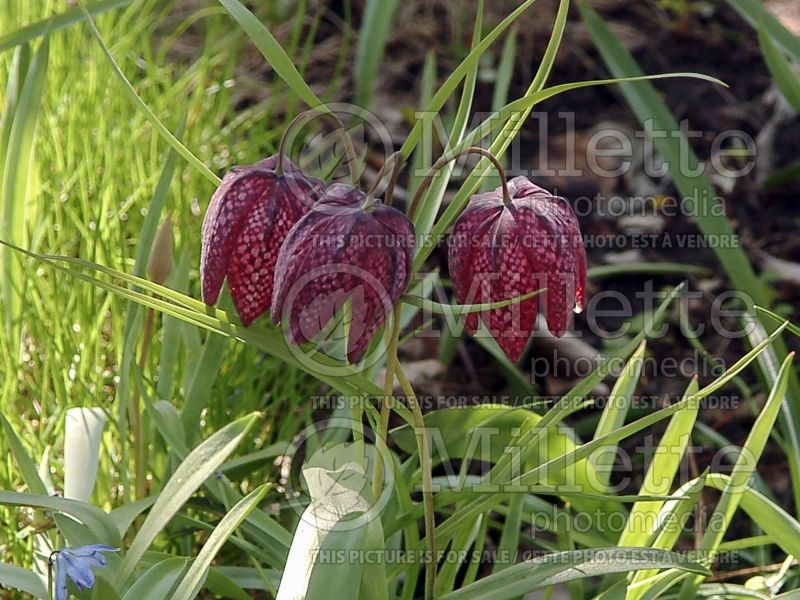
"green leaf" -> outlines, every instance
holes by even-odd
[[[732,7],[754,28],[763,27],[775,41],[797,61],[800,61],[800,39],[782,25],[780,21],[768,10],[760,0],[727,0],[728,4]]]
[[[100,542],[115,547],[120,546],[120,537],[116,527],[108,515],[100,509],[90,504],[70,499],[0,490],[0,505],[17,506],[26,506],[55,511],[69,515],[73,517],[85,525]]]
[[[691,435],[700,405],[699,401],[687,404],[672,417],[654,453],[639,490],[639,495],[663,495],[669,492],[691,439]],[[641,501],[633,506],[624,530],[620,536],[618,546],[644,546],[652,532],[646,525],[655,525],[657,515],[663,505],[663,501]],[[699,386],[695,377],[684,394],[684,398],[690,397],[698,392]]]
[[[4,154],[5,159],[0,186],[0,238],[22,246],[27,245],[26,226],[26,210],[30,193],[29,184],[32,174],[36,171],[34,156],[36,137],[36,131],[47,74],[49,58],[49,39],[45,36],[33,57],[20,93]],[[17,258],[4,249],[0,253],[2,268],[0,281],[5,307],[5,323],[8,339],[16,344],[20,338],[21,331],[22,299],[25,286],[25,274]]]
[[[275,71],[301,100],[311,108],[327,110],[321,101],[306,83],[301,75],[297,70],[292,60],[286,53],[268,29],[238,0],[219,0],[220,3],[240,25]]]
[[[5,416],[0,415],[0,423],[6,442],[28,488],[33,494],[42,495],[48,495],[48,491],[45,485],[40,478],[38,470],[35,464],[26,451],[21,441]]]
[[[210,477],[235,449],[258,418],[258,414],[254,413],[238,419],[217,432],[194,449],[178,467],[165,485],[158,499],[139,530],[115,575],[114,583],[118,587],[124,583],[132,573],[144,553],[159,534],[197,489]]]
[[[425,235],[430,229],[435,219],[453,172],[455,161],[449,161],[436,174],[413,218],[414,228],[417,234],[416,245],[417,249],[424,246],[427,240]],[[479,64],[476,60],[466,71],[460,99],[451,130],[444,145],[446,154],[464,143],[464,137],[471,113],[474,94],[478,75]],[[472,48],[473,52],[481,43],[484,4],[482,0],[478,3],[472,37]],[[426,165],[433,165],[433,136],[427,135],[418,151],[422,151]],[[433,129],[438,115],[434,112],[422,112],[422,118],[429,128]]]
[[[790,353],[784,361],[775,383],[763,408],[759,414],[743,446],[731,473],[730,478],[709,520],[706,531],[697,549],[701,552],[715,552],[721,542],[745,491],[749,488],[749,482],[766,445],[782,404],[785,400],[789,375],[794,357],[794,353]]]
[[[398,0],[367,0],[364,10],[361,27],[359,31],[355,62],[355,98],[358,105],[367,108],[371,103],[372,91],[384,58],[384,54],[389,37],[396,9],[399,4]]]
[[[194,598],[202,587],[214,558],[226,541],[263,499],[266,493],[271,488],[271,484],[263,484],[236,504],[231,509],[218,524],[205,542],[199,554],[194,560],[175,591],[169,596],[174,600],[190,600]]]
[[[0,38],[0,52],[19,45],[24,44],[44,35],[48,30],[54,32],[71,26],[81,21],[84,17],[80,6],[73,6],[63,12],[32,24],[4,34]],[[102,0],[87,5],[86,10],[93,16],[128,5],[132,0]]]
[[[149,568],[140,576],[136,580],[123,596],[123,600],[162,600],[166,598],[171,598],[171,592],[181,575],[186,569],[190,559],[176,556],[158,562]]]
[[[579,579],[652,568],[676,568],[690,573],[711,574],[703,567],[686,559],[679,554],[661,550],[637,548],[601,548],[597,549],[552,553],[540,558],[525,561],[502,571],[479,580],[454,592],[442,596],[440,600],[510,600],[535,590]]]
[[[632,397],[639,380],[644,362],[646,347],[646,340],[642,340],[640,345],[627,363],[623,371],[617,379],[608,398],[595,431],[594,437],[600,437],[612,432],[623,425],[631,403]],[[599,481],[604,488],[608,488],[616,452],[616,447],[609,446],[590,456],[588,460],[590,465],[597,473]]]
[[[0,563],[0,586],[16,590],[27,593],[38,599],[45,600],[49,600],[50,596],[41,577],[29,570],[9,564],[4,563]]]
[[[758,37],[761,50],[768,68],[777,86],[790,104],[796,111],[800,112],[800,81],[796,72],[771,37],[763,23],[758,29]]]

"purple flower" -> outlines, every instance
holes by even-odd
[[[278,157],[273,156],[246,167],[235,167],[228,172],[213,196],[203,222],[200,272],[203,300],[210,305],[215,304],[226,276],[235,307],[243,323],[247,326],[269,309],[272,299],[274,271],[279,249],[287,233],[307,210],[323,188],[321,181],[305,176],[289,159],[284,159],[282,174],[277,171]]]
[[[117,548],[102,544],[95,544],[72,548],[64,548],[58,551],[54,552],[56,565],[55,600],[67,600],[68,596],[67,584],[68,578],[72,580],[80,591],[94,587],[96,579],[92,567],[104,567],[108,562],[102,552],[118,552]]]
[[[511,202],[505,205],[500,188],[492,192],[475,195],[454,225],[449,248],[449,265],[456,298],[459,303],[494,303],[511,299],[545,288],[541,295],[504,307],[480,313],[480,317],[505,353],[514,361],[519,359],[534,327],[539,301],[544,303],[548,329],[558,338],[565,333],[573,308],[581,309],[584,303],[586,271],[586,258],[577,218],[566,201],[537,186],[524,177],[516,177],[507,183]],[[468,333],[474,333],[478,325],[478,313],[471,313],[466,322]]]
[[[281,248],[275,272],[275,285],[271,316],[274,324],[284,319],[290,341],[297,344],[313,340],[321,333],[334,315],[349,301],[352,311],[346,356],[351,363],[359,360],[364,354],[374,333],[386,319],[409,282],[414,244],[414,228],[405,214],[376,200],[370,200],[366,194],[347,184],[333,184],[289,232]]]

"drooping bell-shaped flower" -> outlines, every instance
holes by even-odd
[[[274,324],[283,320],[290,341],[298,344],[316,339],[346,302],[350,302],[351,317],[346,356],[350,362],[356,362],[364,355],[373,334],[387,318],[409,281],[414,243],[414,229],[408,218],[401,212],[349,185],[333,184],[290,231],[281,249],[276,267],[275,286],[271,315]]]
[[[278,157],[272,156],[250,166],[233,168],[225,176],[212,198],[203,223],[201,261],[200,269],[203,300],[210,305],[216,304],[225,277],[237,311],[243,323],[247,326],[269,309],[272,298],[275,265],[281,245],[292,226],[305,214],[324,188],[322,182],[305,175],[287,159],[283,158],[283,172],[277,171]]]
[[[535,324],[539,301],[544,304],[548,329],[559,338],[566,331],[571,311],[582,309],[585,295],[586,257],[576,216],[565,200],[552,194],[520,176],[508,182],[509,203],[505,203],[501,188],[491,192],[473,196],[454,226],[449,245],[449,266],[457,302],[464,304],[487,304],[508,300],[547,288],[541,294],[510,305],[468,315],[466,324],[469,334],[475,333],[480,318],[508,357],[514,361],[519,360]]]

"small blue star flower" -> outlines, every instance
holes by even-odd
[[[64,548],[58,551],[54,552],[56,565],[55,600],[67,600],[68,596],[67,587],[67,578],[71,579],[79,590],[92,588],[96,581],[92,566],[104,567],[108,562],[102,552],[115,552],[119,549],[103,544],[95,544],[72,548]],[[53,560],[51,556],[51,565]]]

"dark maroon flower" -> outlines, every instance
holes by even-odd
[[[507,183],[511,202],[506,205],[501,192],[502,188],[472,197],[468,206],[455,222],[449,248],[449,265],[456,298],[459,303],[480,304],[501,302],[545,288],[542,294],[508,306],[469,315],[466,322],[468,333],[473,334],[478,326],[478,315],[512,361],[518,360],[534,327],[539,301],[544,302],[548,329],[559,338],[566,331],[571,311],[583,307],[585,293],[586,257],[577,220],[567,201],[537,186],[524,177],[517,177]]]
[[[289,233],[281,249],[276,267],[275,288],[271,312],[273,323],[284,320],[290,341],[298,344],[312,340],[319,335],[338,310],[349,300],[352,312],[347,349],[348,360],[355,363],[363,356],[374,333],[385,320],[407,285],[410,276],[414,239],[413,225],[403,213],[369,197],[350,185],[333,184]]]
[[[272,298],[274,271],[280,247],[289,230],[308,210],[314,199],[319,196],[323,188],[322,182],[306,176],[288,160],[284,159],[284,173],[277,173],[278,157],[272,156],[250,166],[233,168],[225,176],[212,198],[203,223],[201,261],[200,269],[203,300],[210,305],[215,304],[226,275],[233,302],[242,321],[247,326],[269,309]]]

